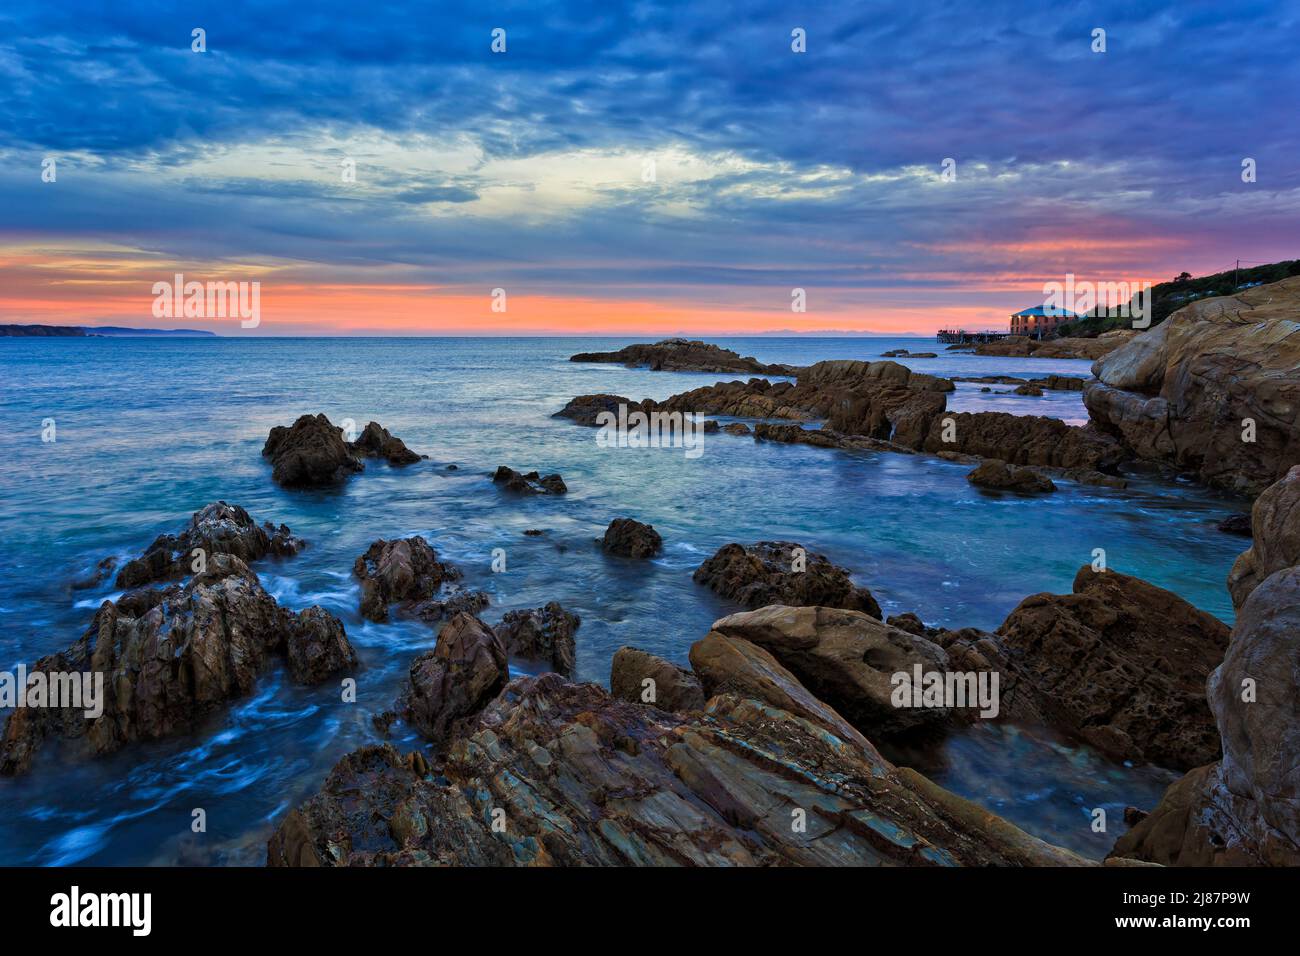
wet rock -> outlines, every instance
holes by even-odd
[[[295,671],[294,677],[319,675],[330,660],[353,660],[340,624],[319,608],[296,614],[278,606],[241,559],[232,554],[214,553],[205,572],[166,589],[136,589],[116,603],[105,601],[82,637],[68,649],[38,660],[28,672],[91,672],[103,680],[102,713],[87,718],[85,706],[21,708],[10,714],[0,745],[0,773],[10,774],[28,771],[35,753],[48,738],[63,738],[67,750],[76,758],[103,755],[140,740],[154,740],[194,731],[204,719],[232,699],[249,694],[272,657],[284,653],[292,642],[299,660],[312,665]],[[310,654],[310,641],[328,635],[335,643],[335,657]]]
[[[796,606],[818,606],[859,610],[878,618],[881,610],[868,589],[853,584],[846,569],[834,565],[823,555],[810,551],[793,542],[765,541],[746,546],[735,543],[725,545],[695,571],[693,577],[696,583],[706,585],[721,596],[751,609],[773,604]]]
[[[1300,658],[1300,566],[1277,571],[1253,590],[1241,608],[1225,658],[1208,682],[1208,697],[1222,741],[1223,760],[1195,769],[1171,785],[1151,814],[1118,840],[1111,855],[1168,865],[1203,866],[1300,866],[1300,801],[1295,780],[1300,761],[1300,728],[1295,719],[1300,700],[1296,663]]]
[[[408,449],[402,440],[394,436],[377,422],[370,421],[354,443],[348,446],[351,451],[364,457],[379,458],[387,460],[389,464],[396,466],[411,464],[420,461],[423,456],[419,455]]]
[[[320,606],[312,606],[298,613],[293,625],[288,632],[286,642],[287,663],[292,677],[301,684],[318,684],[338,672],[355,668],[357,664],[356,654],[347,638],[343,624],[339,619]]]
[[[86,574],[73,580],[69,585],[72,590],[83,590],[97,587],[110,578],[117,566],[117,557],[110,556],[102,559]]]
[[[361,582],[360,614],[369,620],[379,622],[388,620],[388,606],[401,601],[409,610],[433,597],[444,582],[458,580],[462,574],[451,565],[440,562],[434,549],[420,535],[405,539],[377,540],[354,562],[353,573]]]
[[[365,748],[341,760],[319,793],[285,818],[268,844],[269,865],[965,865],[1082,863],[1078,857],[1043,843],[908,771],[895,770],[858,744],[836,737],[818,724],[752,699],[726,695],[710,701],[706,712],[682,716],[616,699],[593,684],[572,684],[552,674],[515,680],[447,747],[437,767],[425,768],[417,754],[406,759],[390,746]],[[803,810],[807,827],[792,827],[793,810]]]
[[[567,487],[559,473],[540,476],[536,470],[525,474],[504,466],[499,466],[493,478],[494,482],[503,485],[506,490],[517,493],[530,494],[546,494],[561,495],[567,493]]]
[[[419,656],[410,665],[409,682],[398,701],[397,709],[408,723],[433,742],[444,742],[460,722],[475,715],[495,697],[505,685],[509,676],[506,650],[501,641],[486,624],[470,614],[461,613],[448,621],[439,632],[434,649]]]
[[[1094,424],[1119,437],[1135,455],[1194,472],[1204,482],[1256,495],[1281,477],[1300,459],[1300,337],[1294,333],[1300,312],[1300,276],[1245,290],[1232,296],[1197,300],[1095,364],[1092,371],[1100,381],[1084,388],[1084,400]],[[1253,423],[1253,440],[1243,440],[1248,421]]]
[[[684,712],[702,710],[705,704],[705,697],[699,680],[694,673],[662,658],[630,646],[624,646],[615,653],[611,664],[610,691],[613,696],[634,703],[649,704],[670,712]]]
[[[509,655],[547,663],[557,672],[567,676],[573,674],[576,658],[575,633],[581,622],[580,617],[564,610],[558,602],[552,601],[540,609],[508,611],[494,631]]]
[[[490,605],[490,598],[487,593],[477,590],[458,589],[446,592],[439,597],[427,599],[410,606],[409,613],[427,623],[433,624],[461,613],[467,613],[477,616]]]
[[[998,490],[1007,490],[1030,493],[1056,491],[1056,486],[1050,479],[1027,467],[1012,466],[1003,461],[995,459],[985,459],[978,467],[966,476],[970,483],[979,487]]]
[[[1031,383],[1047,390],[1082,391],[1084,385],[1087,380],[1081,377],[1054,375],[1050,375],[1043,379],[1035,379]]]
[[[614,352],[576,354],[569,360],[576,362],[603,362],[620,363],[630,367],[644,367],[654,370],[717,372],[744,372],[779,375],[792,374],[792,367],[784,365],[769,365],[761,363],[751,357],[743,357],[731,350],[704,341],[679,338],[670,338],[651,344],[645,343],[630,345]]]
[[[1044,393],[1043,389],[1037,385],[1029,384],[1022,384],[1013,389],[1013,393],[1019,396],[1042,397]]]
[[[566,418],[584,426],[595,427],[601,423],[597,419],[603,414],[607,413],[617,417],[621,406],[626,407],[629,413],[640,411],[648,413],[653,410],[654,405],[653,401],[636,402],[622,396],[603,393],[578,396],[568,402],[563,409],[553,414],[552,418]]]
[[[1204,692],[1206,678],[1222,659],[1229,633],[1226,625],[1165,590],[1113,570],[1097,573],[1085,564],[1076,575],[1071,595],[1039,594],[1028,597],[1009,615],[995,635],[971,630],[942,638],[954,670],[1000,671],[1001,710],[1004,717],[1045,724],[1084,741],[1114,759],[1149,762],[1168,768],[1184,769],[1206,763],[1218,756],[1219,740]]]
[[[1251,515],[1247,513],[1235,513],[1227,516],[1216,524],[1216,529],[1225,533],[1248,537],[1252,537]]]
[[[738,422],[726,425],[723,429],[725,433],[736,436],[747,436],[752,433],[750,428],[747,424]]]
[[[271,458],[273,480],[285,487],[337,485],[351,475],[364,470],[364,465],[345,442],[342,429],[332,424],[324,414],[300,416],[291,427],[277,426],[272,428],[262,451],[263,457]]]
[[[177,535],[166,534],[158,537],[141,556],[126,563],[118,573],[115,583],[118,588],[136,588],[145,584],[189,575],[196,566],[200,567],[217,553],[230,554],[248,563],[270,555],[281,557],[293,555],[305,546],[304,542],[293,535],[288,527],[282,524],[276,527],[266,522],[260,528],[243,508],[219,500],[194,513],[188,526]],[[201,557],[193,552],[197,549],[203,552]]]
[[[1253,505],[1251,516],[1252,546],[1238,557],[1229,573],[1227,585],[1235,608],[1240,608],[1257,585],[1273,573],[1300,563],[1300,465],[1297,465],[1260,495]]]
[[[611,521],[602,539],[602,549],[607,553],[632,558],[650,558],[662,549],[662,538],[652,525],[625,518],[618,518]]]
[[[891,626],[862,612],[822,607],[788,607],[776,605],[726,617],[713,623],[713,632],[732,638],[741,638],[769,652],[815,696],[833,708],[869,739],[892,738],[948,722],[949,710],[943,707],[898,707],[893,703],[894,675],[905,672],[910,677],[918,665],[923,673],[947,671],[947,652],[927,638]]]
[[[545,534],[544,530],[538,529],[527,529],[522,533],[526,536],[533,536],[531,537],[541,536]]]
[[[945,451],[1001,460],[1013,465],[1031,465],[1106,472],[1114,469],[1125,457],[1125,452],[1114,439],[1084,428],[1069,425],[1058,419],[1039,416],[1014,415],[998,412],[958,413],[947,412],[940,414],[907,414],[895,420],[894,441],[917,450],[935,454]]]

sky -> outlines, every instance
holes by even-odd
[[[1005,328],[1009,313],[1040,303],[1049,281],[1153,281],[1300,256],[1299,2],[814,3],[422,2],[261,0],[256,3],[6,0],[0,7],[0,322],[202,328],[230,335],[435,334],[728,334],[827,330],[929,333],[940,327]],[[155,283],[184,280],[260,283],[259,325],[246,329],[230,317],[155,317]],[[1243,181],[1243,161],[1253,160],[1254,182]]]

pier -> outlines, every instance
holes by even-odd
[[[991,330],[977,331],[955,330],[939,330],[936,335],[936,342],[946,344],[978,344],[992,342],[1008,337],[1011,333]]]

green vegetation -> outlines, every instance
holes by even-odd
[[[1154,301],[1152,327],[1159,324],[1180,308],[1198,299],[1230,295],[1248,286],[1272,283],[1291,276],[1300,275],[1300,259],[1238,269],[1233,269],[1195,279],[1185,272],[1169,282],[1156,284],[1150,292]],[[1093,337],[1109,330],[1132,327],[1129,317],[1107,315],[1105,306],[1098,306],[1079,321],[1065,323],[1058,327],[1055,337]]]

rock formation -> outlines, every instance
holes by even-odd
[[[785,365],[769,365],[761,363],[751,357],[743,357],[731,350],[703,341],[680,338],[670,338],[652,344],[646,343],[630,345],[614,352],[575,354],[569,360],[576,362],[599,362],[620,363],[630,367],[645,367],[653,370],[719,372],[744,372],[760,374],[783,375],[793,374],[793,368]]]
[[[496,697],[509,679],[506,651],[500,639],[481,620],[462,612],[448,621],[439,632],[434,649],[419,656],[410,665],[409,682],[397,704],[397,709],[407,721],[423,735],[434,742],[444,742],[461,722],[471,718]]]
[[[1277,571],[1300,564],[1300,465],[1296,465],[1255,500],[1251,515],[1252,546],[1238,557],[1229,574],[1228,587],[1235,608],[1240,608],[1257,585]]]
[[[662,538],[652,525],[625,518],[615,518],[609,525],[601,541],[603,550],[607,553],[633,558],[650,558],[662,549]]]
[[[380,458],[387,460],[389,464],[396,466],[411,464],[420,461],[422,457],[409,449],[402,440],[396,437],[376,422],[371,420],[354,443],[349,446],[352,451],[365,457]]]
[[[693,672],[657,656],[630,646],[624,646],[615,652],[611,663],[610,692],[614,697],[634,703],[650,704],[666,711],[683,712],[702,710],[705,704],[705,696],[699,680]]]
[[[559,673],[569,677],[574,671],[576,659],[575,633],[582,621],[578,615],[568,612],[557,602],[552,601],[540,609],[508,611],[494,631],[509,656],[529,659],[545,663]]]
[[[823,555],[812,552],[793,542],[765,541],[746,546],[735,543],[725,545],[695,571],[693,578],[697,583],[706,585],[719,595],[751,609],[773,604],[797,606],[820,606],[862,611],[876,618],[880,617],[880,608],[868,589],[853,584],[847,570],[833,564]]]
[[[352,474],[364,470],[364,465],[345,442],[342,429],[332,424],[324,414],[300,416],[292,426],[276,426],[272,428],[262,451],[263,456],[271,459],[273,480],[284,486],[322,486],[340,483]]]
[[[567,487],[559,474],[550,474],[543,477],[536,470],[525,474],[504,466],[499,466],[493,477],[494,482],[502,485],[508,491],[524,494],[546,494],[561,495],[567,493]]]
[[[415,536],[405,539],[377,540],[354,562],[353,573],[361,581],[360,614],[375,623],[387,621],[389,604],[401,602],[410,613],[419,614],[421,605],[431,600],[445,582],[458,580],[462,574],[454,566],[440,562],[436,553],[423,537]],[[438,617],[444,608],[429,606],[425,612]]]
[[[967,480],[972,484],[982,488],[1023,492],[1050,492],[1055,490],[1056,486],[1050,479],[1027,467],[1012,466],[998,459],[984,459],[978,467],[967,475]]]

